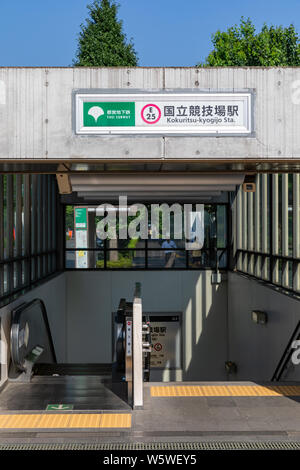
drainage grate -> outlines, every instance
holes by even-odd
[[[172,451],[185,450],[189,451],[233,450],[300,450],[300,442],[205,442],[179,443],[181,442],[169,443],[98,443],[94,444],[84,443],[77,443],[29,444],[4,444],[0,445],[0,451],[11,450],[21,451],[28,450],[54,450],[71,450],[119,451],[159,451]]]

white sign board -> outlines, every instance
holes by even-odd
[[[252,133],[252,96],[251,92],[213,93],[167,93],[83,93],[79,92],[75,95],[75,133],[88,135],[131,134],[186,135],[248,135]]]
[[[150,316],[151,345],[150,368],[163,369],[181,369],[181,328],[180,315],[176,313],[171,315],[163,314],[152,314],[151,312]]]
[[[88,253],[83,249],[88,247],[88,207],[74,207],[74,215],[75,237],[76,257],[76,268],[81,269],[86,269],[88,266]]]

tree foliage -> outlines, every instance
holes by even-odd
[[[112,0],[95,0],[87,7],[89,11],[89,16],[86,20],[86,23],[81,25],[81,29],[78,41],[78,48],[74,65],[79,66],[95,66],[99,67],[114,66],[137,66],[137,55],[131,40],[128,42],[126,36],[123,32],[123,26],[122,21],[117,19],[118,5]]]
[[[250,19],[245,19],[242,17],[239,25],[228,28],[225,32],[218,31],[212,35],[213,50],[208,56],[203,64],[197,64],[200,66],[218,66],[222,67],[235,66],[300,66],[300,48],[299,37],[293,25],[287,27],[277,26],[268,27],[265,23],[260,32],[256,33],[255,27]]]

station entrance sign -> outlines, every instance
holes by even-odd
[[[248,135],[252,133],[253,126],[252,119],[253,112],[252,108],[253,104],[252,92],[246,91],[229,93],[217,92],[213,93],[209,92],[201,93],[190,92],[182,93],[107,93],[79,92],[74,93],[75,125],[75,133],[87,135],[127,134],[186,135]]]

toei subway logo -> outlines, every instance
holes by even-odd
[[[153,104],[147,104],[142,108],[141,112],[141,116],[143,121],[148,124],[154,124],[158,122],[160,120],[161,116],[161,110],[157,105]]]

